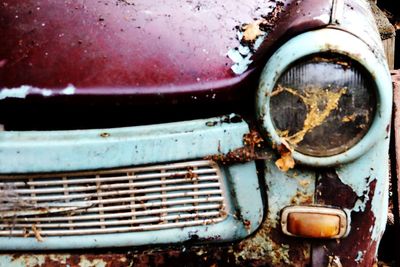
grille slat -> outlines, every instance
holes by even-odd
[[[154,214],[159,214],[171,212],[175,213],[195,211],[204,210],[217,210],[221,208],[221,204],[214,204],[210,205],[204,205],[193,207],[168,208],[164,208],[151,210],[141,211],[126,212],[114,213],[99,215],[79,215],[59,217],[31,218],[12,217],[13,223],[18,222],[25,222],[29,221],[36,222],[47,222],[60,221],[75,220],[73,221],[82,220],[95,220],[101,218],[120,218],[129,217],[135,215],[135,217],[146,216]]]
[[[161,199],[167,199],[176,198],[180,198],[192,196],[208,195],[210,194],[214,195],[215,194],[222,194],[222,190],[213,190],[211,191],[192,192],[188,192],[169,194],[162,194],[147,196],[140,197],[136,197],[132,198],[132,197],[117,198],[107,199],[103,199],[100,195],[98,200],[89,200],[82,203],[86,203],[89,205],[100,204],[106,204],[122,202],[130,201],[134,200],[135,201],[143,201]],[[73,202],[70,202],[71,205],[73,205]],[[81,204],[80,202],[77,203]]]
[[[118,220],[106,221],[102,220],[93,222],[59,223],[37,223],[35,227],[48,228],[57,228],[78,227],[84,227],[101,226],[122,225],[137,224],[146,223],[167,221],[172,220],[193,218],[197,218],[212,217],[219,216],[219,211],[213,211],[211,212],[207,212],[192,214],[174,215],[146,218],[131,220]],[[17,227],[28,228],[33,225],[30,223],[14,223],[12,227]],[[4,228],[9,226],[9,224],[0,224],[0,229]]]
[[[101,229],[90,229],[68,230],[56,230],[52,231],[50,230],[46,230],[40,231],[41,236],[52,236],[75,235],[102,234],[112,233],[133,232],[140,231],[159,230],[171,228],[175,228],[193,226],[214,224],[222,221],[225,219],[220,217],[220,218],[213,219],[195,220],[191,221],[179,222],[164,224],[151,224],[144,226],[118,227],[109,228]],[[0,236],[26,236],[34,234],[27,229],[22,230],[16,230],[0,231]]]
[[[218,181],[214,183],[198,184],[192,185],[188,185],[169,187],[155,187],[143,189],[132,189],[126,190],[110,191],[102,192],[100,196],[111,196],[117,194],[122,195],[136,193],[134,194],[156,193],[154,192],[164,191],[189,190],[193,190],[195,191],[200,189],[213,188],[219,188],[220,184]],[[88,198],[93,196],[93,193],[85,193],[81,194],[75,193],[75,194],[53,195],[55,196],[48,195],[44,196],[28,197],[20,197],[20,200],[25,201],[41,201],[68,200]],[[65,190],[69,190],[67,188],[65,185]]]
[[[127,175],[123,177],[98,177],[96,181],[103,182],[108,182],[123,181],[127,179],[136,180],[148,179],[153,178],[160,178],[164,177],[168,178],[178,176],[183,176],[188,172],[184,171],[180,171],[178,172],[174,172],[166,173],[166,172],[159,174],[153,174],[131,175]],[[94,178],[78,179],[67,180],[51,181],[31,181],[26,183],[18,181],[11,184],[16,187],[28,185],[37,186],[61,185],[68,184],[77,184],[92,183]],[[214,169],[205,169],[192,172],[198,175],[203,174],[215,173],[218,170]],[[0,182],[0,186],[4,186],[5,183]],[[9,185],[11,183],[6,183]]]
[[[97,234],[164,229],[214,223],[222,221],[226,216],[225,209],[226,205],[221,174],[218,165],[211,161],[199,161],[155,166],[128,168],[120,170],[107,170],[101,171],[57,174],[5,176],[0,176],[0,189],[5,197],[0,208],[0,236],[37,236],[39,231],[42,236]]]
[[[102,185],[98,188],[96,185],[90,186],[84,186],[86,187],[80,186],[74,187],[69,189],[69,192],[73,192],[92,191],[99,189],[104,189],[106,190],[120,188],[129,188],[130,185],[126,183],[109,183],[111,184]],[[37,194],[64,193],[64,187],[58,187],[56,188],[51,188],[29,189],[15,189],[14,192],[20,194],[29,194],[33,193]],[[170,179],[165,181],[161,180],[157,181],[139,182],[134,183],[130,186],[138,187],[142,187],[172,184],[182,183],[186,183],[188,179]],[[200,181],[213,181],[218,180],[219,176],[213,175],[215,176],[206,176],[197,178]],[[92,181],[95,179],[94,177]],[[34,187],[33,185],[30,186]]]

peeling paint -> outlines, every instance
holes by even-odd
[[[252,53],[249,52],[245,57],[242,56],[239,51],[235,49],[231,49],[228,53],[228,57],[235,63],[231,68],[234,73],[237,74],[241,74],[245,72],[250,64],[254,61],[251,60]]]
[[[363,252],[362,251],[358,251],[357,256],[355,259],[355,262],[359,263],[362,262],[363,258]]]
[[[365,187],[364,191],[359,195],[357,196],[359,197],[355,203],[354,206],[351,211],[360,212],[364,212],[367,204],[370,199],[369,198],[370,189],[369,184],[374,180],[370,178],[372,177],[368,177]]]
[[[366,206],[371,202],[371,211],[375,219],[375,223],[371,235],[371,239],[376,241],[380,240],[386,225],[388,204],[388,200],[387,196],[388,192],[389,182],[388,178],[389,172],[388,155],[386,158],[382,158],[382,155],[387,155],[389,143],[388,139],[380,140],[380,144],[375,146],[373,150],[366,154],[363,160],[359,160],[338,169],[338,174],[342,183],[351,187],[356,194],[358,198],[351,210],[351,212],[366,212]],[[378,159],[382,159],[382,161],[379,166],[372,168],[373,164],[378,162]],[[356,178],[353,170],[357,170]],[[370,192],[372,187],[374,191]],[[368,197],[372,194],[372,198]],[[376,186],[371,185],[376,184]]]
[[[67,95],[71,95],[75,94],[76,89],[73,85],[69,84],[65,89],[61,91],[61,94]]]
[[[317,266],[327,266],[331,261],[333,256],[339,256],[342,266],[372,266],[376,261],[377,249],[386,224],[388,180],[388,158],[381,155],[387,155],[389,141],[383,138],[370,150],[357,160],[345,165],[335,168],[320,170],[321,174],[317,184],[316,199],[318,204],[335,206],[344,209],[348,216],[350,228],[346,238],[342,239],[338,243],[334,240],[330,241],[318,242],[313,246],[313,253],[312,257],[313,263]]]
[[[30,90],[32,88],[29,86],[22,86],[18,88],[11,88],[9,89],[7,88],[0,91],[0,100],[2,100],[8,98],[25,98]]]
[[[0,100],[3,100],[9,98],[17,98],[22,99],[26,98],[28,95],[41,95],[45,97],[48,97],[56,95],[71,95],[75,94],[76,89],[74,86],[70,84],[65,89],[59,90],[53,90],[34,87],[28,85],[24,85],[17,88],[4,88],[0,90]]]
[[[236,37],[240,43],[237,47],[233,48],[228,51],[227,55],[234,63],[231,68],[232,72],[237,75],[242,74],[247,71],[249,67],[253,62],[252,58],[254,54],[258,49],[271,31],[275,24],[278,18],[278,14],[282,12],[284,3],[279,1],[277,1],[274,6],[269,7],[271,8],[267,15],[254,21],[249,23],[245,23],[241,25],[236,33]]]

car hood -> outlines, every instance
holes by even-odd
[[[37,94],[47,97],[59,94],[67,95],[82,94],[116,95],[121,94],[137,95],[194,92],[202,92],[221,89],[235,88],[248,78],[255,66],[250,66],[241,73],[236,73],[231,69],[235,62],[228,54],[240,46],[242,26],[264,17],[271,12],[276,5],[276,1],[251,0],[243,1],[218,1],[210,0],[202,1],[176,0],[172,1],[126,0],[75,1],[29,0],[19,1],[7,0],[1,2],[0,11],[0,86],[1,90],[0,99],[11,97],[24,97],[30,94]],[[288,12],[284,23],[285,31],[280,30],[270,34],[270,44],[279,39],[291,26],[298,29],[290,32],[303,31],[308,28],[318,27],[330,22],[320,14],[330,14],[330,1],[318,1],[318,4],[297,5],[297,12]],[[264,52],[255,54],[262,58],[271,45],[261,45]],[[282,10],[290,9],[290,1],[286,1]]]

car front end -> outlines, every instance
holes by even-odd
[[[392,100],[391,80],[378,31],[367,2],[359,1],[256,1],[224,3],[181,1],[156,5],[143,1],[52,2],[54,1],[3,1],[0,11],[0,117],[4,130],[0,132],[0,251],[0,266],[87,265],[188,265],[355,266],[371,266],[376,263],[377,249],[386,224],[389,168],[388,154]]]

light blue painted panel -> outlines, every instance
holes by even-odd
[[[0,132],[0,173],[22,173],[71,171],[96,169],[176,161],[202,158],[208,155],[227,152],[243,146],[242,138],[249,130],[246,122],[232,123],[225,123],[222,118],[211,118],[211,119],[124,128],[71,131],[18,132]]]

